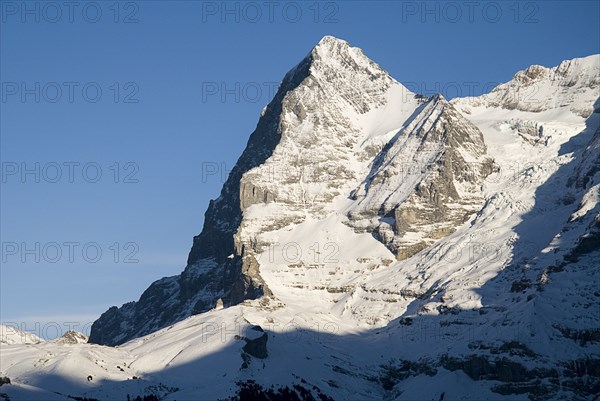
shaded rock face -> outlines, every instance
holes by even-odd
[[[527,394],[529,400],[536,401],[543,401],[556,398],[558,391],[571,391],[575,400],[594,399],[600,389],[600,361],[595,358],[589,358],[565,361],[558,366],[553,368],[541,367],[530,368],[525,364],[510,360],[506,358],[493,359],[478,355],[469,355],[461,359],[445,356],[440,359],[440,365],[450,371],[461,370],[473,380],[492,380],[501,383],[491,387],[492,392],[505,395],[518,394]]]
[[[424,249],[439,239],[451,233],[482,205],[483,199],[481,188],[486,177],[494,171],[494,160],[487,156],[482,133],[441,96],[437,95],[417,110],[414,117],[376,157],[370,175],[352,194],[358,202],[349,214],[349,224],[357,228],[370,231],[401,259],[405,259]]]
[[[248,354],[254,357],[261,359],[267,358],[268,354],[267,345],[268,339],[268,335],[260,326],[256,326],[251,330],[258,332],[259,336],[256,338],[243,338],[247,342],[243,347],[243,351]]]
[[[582,160],[576,167],[573,174],[568,181],[568,186],[576,189],[577,190],[587,189],[590,183],[594,181],[594,177],[600,174],[600,127],[594,133],[584,151],[582,156]],[[590,115],[589,120],[595,119],[600,121],[600,96],[594,104],[594,112]]]
[[[582,257],[593,252],[600,250],[600,213],[599,208],[595,201],[600,191],[600,128],[597,128],[594,133],[582,154],[581,162],[576,166],[572,175],[567,182],[568,187],[578,193],[584,193],[578,205],[577,211],[570,216],[569,225],[585,224],[586,228],[585,231],[577,240],[576,244],[565,257],[565,262],[576,262]],[[595,110],[593,114],[590,118],[600,119],[600,97],[595,104]]]
[[[322,392],[321,389],[313,385],[309,385],[304,382],[301,384],[295,384],[290,387],[272,388],[266,388],[252,380],[247,381],[240,381],[236,383],[238,389],[237,394],[226,399],[226,401],[335,401],[331,397]]]

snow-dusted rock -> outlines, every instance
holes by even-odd
[[[82,333],[70,330],[65,332],[62,336],[52,341],[57,344],[61,344],[65,345],[70,344],[84,344],[88,342],[88,337]]]
[[[597,99],[600,89],[600,69],[599,54],[586,57],[563,61],[560,65],[550,68],[538,65],[534,65],[516,73],[512,80],[495,88],[488,94],[474,98],[465,98],[458,101],[459,104],[470,103],[475,106],[497,107],[512,110],[539,112],[557,108],[566,108],[579,116],[586,117],[592,113],[594,103]]]

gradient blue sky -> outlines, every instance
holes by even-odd
[[[222,181],[220,173],[203,178],[203,168],[230,169],[242,151],[264,105],[269,102],[273,86],[325,35],[335,35],[360,48],[399,81],[429,94],[440,89],[448,98],[463,94],[475,83],[478,92],[511,78],[516,71],[535,63],[553,67],[563,60],[600,52],[600,10],[598,1],[479,2],[474,7],[462,2],[397,2],[357,1],[331,2],[272,2],[272,15],[265,2],[225,3],[198,1],[81,2],[71,11],[60,1],[49,7],[46,2],[26,1],[29,12],[21,9],[25,3],[1,0],[0,44],[2,93],[0,122],[3,177],[1,196],[1,234],[3,257],[0,274],[0,321],[18,323],[49,338],[75,321],[80,329],[109,307],[136,299],[154,279],[179,273],[184,267],[193,236],[200,231],[208,201],[218,195]],[[40,183],[31,175],[11,175],[13,168],[34,168],[40,165]],[[87,243],[97,244],[103,252],[99,261],[92,264],[94,245],[85,259],[81,248]],[[39,84],[39,103],[31,93],[22,98],[22,90]],[[23,246],[34,249],[40,243],[40,262],[31,254],[23,254]],[[138,263],[123,263],[128,253],[135,250]],[[68,162],[75,162],[73,182],[69,182]],[[77,242],[71,263],[67,242]],[[103,175],[95,184],[91,182],[99,165]],[[99,86],[103,95],[95,104],[91,100]],[[61,166],[62,178],[53,183],[57,165]],[[57,260],[53,243],[59,244],[63,255]],[[122,249],[115,263],[114,242]],[[66,86],[74,86],[72,103]],[[62,96],[57,96],[56,85],[63,87]],[[231,91],[222,96],[222,85]],[[121,174],[115,178],[115,162]],[[84,179],[81,168],[88,163]],[[87,84],[87,98],[81,92]]]

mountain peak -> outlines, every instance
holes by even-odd
[[[318,42],[314,49],[325,49],[329,50],[334,49],[338,49],[336,50],[351,48],[350,44],[344,40],[330,35],[326,35]]]
[[[310,57],[315,61],[324,61],[336,65],[335,61],[342,62],[354,61],[361,65],[376,64],[368,58],[360,48],[353,46],[346,41],[332,36],[324,36],[310,52]]]
[[[366,73],[371,76],[390,78],[388,74],[377,64],[365,55],[362,49],[353,46],[344,40],[329,35],[323,37],[311,51],[307,57],[310,61],[313,71],[321,69],[350,70],[356,73],[362,74]]]
[[[71,330],[69,330],[59,338],[53,341],[58,344],[83,344],[88,342],[88,337],[82,333]]]

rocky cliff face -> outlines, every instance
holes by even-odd
[[[494,171],[493,160],[486,153],[486,148],[481,132],[439,94],[416,110],[415,114],[374,159],[370,174],[351,195],[357,201],[349,214],[349,223],[354,227],[371,231],[396,254],[399,260],[405,259],[426,248],[437,240],[446,236],[480,208],[483,200],[482,187],[485,178]]]

